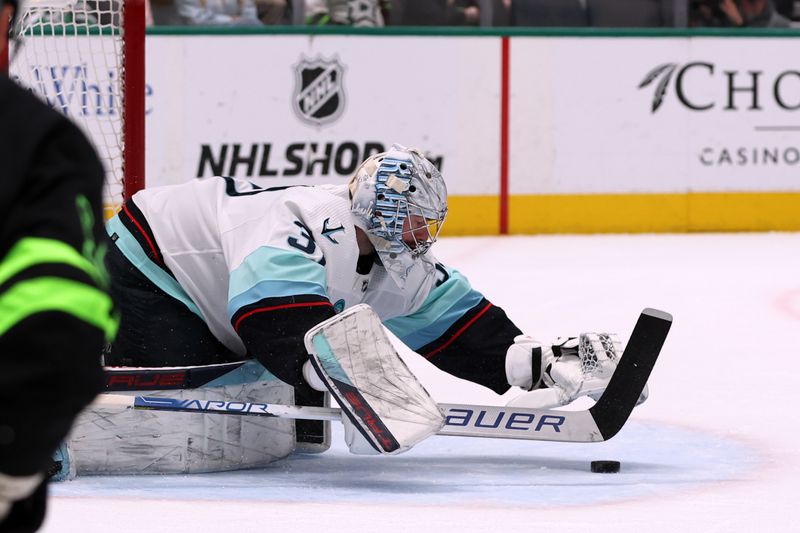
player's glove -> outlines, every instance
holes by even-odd
[[[543,345],[529,336],[522,335],[515,338],[514,344],[508,349],[506,359],[506,373],[509,384],[530,391],[536,389],[548,389],[546,394],[540,393],[536,395],[542,405],[564,405],[572,401],[581,394],[601,394],[604,387],[613,374],[622,351],[621,344],[615,334],[582,333],[579,337],[563,337],[558,339],[550,346]],[[591,381],[591,391],[582,389],[587,379]]]
[[[542,381],[546,387],[559,391],[559,403],[564,404],[568,403],[576,397],[584,381],[584,374],[579,353],[579,339],[575,337],[559,337],[553,344],[550,351],[550,356],[543,365],[544,369]]]
[[[505,365],[507,378],[510,385],[519,387],[527,391],[544,387],[559,388],[563,391],[563,397],[571,396],[578,391],[583,381],[583,377],[578,352],[579,341],[577,337],[560,338],[552,345],[545,345],[527,335],[519,335],[514,340],[514,344],[507,350]]]
[[[44,475],[40,473],[28,476],[13,476],[0,472],[0,531],[36,531],[43,522],[45,514],[46,484],[43,480]]]
[[[550,348],[543,345],[538,341],[527,335],[520,335],[514,338],[514,343],[507,350],[505,362],[506,377],[510,385],[519,387],[527,391],[533,390],[541,385],[544,368],[543,362],[545,354],[552,359],[552,352]]]

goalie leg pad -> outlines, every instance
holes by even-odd
[[[444,417],[440,409],[402,360],[384,331],[379,318],[368,305],[360,304],[312,328],[304,338],[315,370],[341,406],[344,414],[375,450],[383,454],[401,453],[443,428]]]
[[[78,475],[192,473],[224,471],[261,467],[289,455],[295,448],[294,420],[260,417],[228,417],[212,414],[127,410],[116,413],[90,407],[79,416],[69,436],[70,462]],[[257,362],[249,361],[239,369],[201,387],[169,390],[140,390],[116,393],[188,399],[290,404],[294,402],[294,390],[270,374]]]

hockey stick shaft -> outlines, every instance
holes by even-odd
[[[148,410],[213,414],[257,416],[312,420],[341,420],[341,410],[337,408],[331,408],[230,401],[189,399],[178,399],[161,397],[139,396],[131,396],[116,394],[102,394],[96,398],[92,405],[96,408],[106,409],[123,408],[138,410]]]
[[[579,436],[570,432],[568,428],[591,420],[586,411],[569,412],[549,410],[461,404],[438,404],[445,414],[445,426],[436,434],[448,436],[464,436],[537,440],[580,441]],[[296,419],[341,421],[342,411],[338,408],[330,408],[230,401],[187,399],[109,394],[103,394],[95,400],[92,407],[102,409],[125,409],[231,415],[256,416]]]

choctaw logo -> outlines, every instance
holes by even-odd
[[[336,57],[326,60],[321,57],[311,59],[305,57],[295,66],[296,82],[293,104],[294,109],[300,119],[314,125],[321,125],[335,121],[342,113],[345,102],[343,86],[343,66]]]
[[[681,106],[692,111],[706,111],[717,108],[727,111],[761,111],[770,107],[787,111],[800,111],[800,71],[791,69],[774,72],[766,72],[762,70],[743,70],[719,69],[712,63],[697,61],[684,64],[672,63],[661,64],[648,72],[637,87],[641,90],[653,84],[654,90],[651,105],[651,113],[655,113],[664,103],[666,95],[670,94],[670,87]]]
[[[662,104],[670,81],[677,66],[675,63],[667,63],[659,66],[651,70],[645,77],[637,88],[641,89],[649,85],[659,78],[661,78],[656,87],[651,107],[651,112],[655,112]]]

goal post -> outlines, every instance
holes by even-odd
[[[126,21],[123,34],[124,60],[124,74],[122,78],[125,89],[123,119],[124,124],[123,131],[123,198],[127,199],[140,189],[144,188],[145,178],[145,54],[146,0],[124,0],[123,19]],[[130,121],[125,119],[130,116]]]
[[[113,215],[125,199],[144,187],[145,173],[145,0],[23,0],[16,21],[8,71],[10,77],[35,94],[51,107],[62,113],[79,125],[91,140],[105,168],[106,182],[104,201],[107,217]]]

